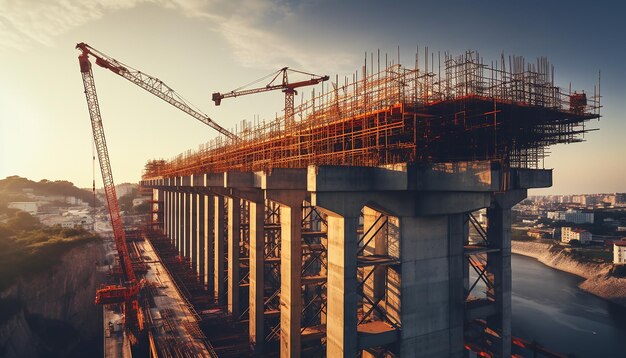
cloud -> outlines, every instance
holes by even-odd
[[[302,8],[298,5],[279,0],[243,0],[239,1],[219,0],[60,0],[56,1],[44,0],[0,0],[0,52],[10,50],[24,50],[38,46],[53,46],[57,37],[73,29],[102,18],[113,12],[132,8],[146,4],[150,4],[181,13],[185,16],[198,19],[212,30],[224,37],[233,50],[233,55],[240,64],[247,67],[274,68],[279,64],[286,64],[305,69],[321,66],[319,56],[313,56],[313,51],[306,43],[290,36],[287,25],[297,23]],[[336,53],[333,59],[335,65],[348,62],[350,57]],[[317,57],[315,67],[310,60],[312,57]]]
[[[101,18],[107,12],[133,7],[142,2],[149,2],[140,0],[85,0],[81,1],[73,0],[50,1],[44,0],[0,0],[0,35],[3,40],[0,44],[4,50],[13,48],[22,50],[38,45],[50,46],[54,44],[54,38],[72,29],[94,20]]]

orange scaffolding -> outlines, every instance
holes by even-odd
[[[501,57],[500,61],[485,66],[478,52],[468,51],[459,56],[437,55],[439,72],[435,73],[434,55],[425,50],[424,68],[420,68],[417,54],[415,68],[411,69],[398,64],[386,65],[383,70],[372,71],[374,66],[364,66],[362,79],[355,73],[351,82],[346,77],[342,86],[338,78],[333,81],[331,91],[327,88],[295,108],[295,122],[287,122],[283,116],[268,122],[242,122],[234,140],[220,137],[202,145],[195,151],[189,150],[169,160],[149,161],[144,170],[144,179],[210,172],[270,170],[274,168],[299,168],[311,165],[343,165],[376,166],[412,162],[447,162],[477,160],[497,160],[508,166],[534,168],[540,167],[549,145],[582,141],[583,134],[591,129],[584,127],[587,121],[600,117],[600,88],[591,96],[554,86],[554,69],[544,57],[527,64],[522,57]]]

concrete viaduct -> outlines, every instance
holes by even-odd
[[[511,357],[511,207],[527,197],[527,189],[549,187],[552,183],[552,170],[503,168],[498,162],[480,161],[436,164],[403,164],[386,167],[318,166],[299,169],[274,169],[270,172],[239,172],[205,173],[141,181],[141,186],[152,189],[155,208],[153,223],[189,261],[211,296],[237,320],[247,321],[250,342],[260,354],[273,344],[283,357],[307,356],[321,350],[327,357],[384,356],[386,352],[400,357],[463,357],[466,347],[485,343],[496,356]],[[482,225],[472,213],[485,208],[488,225]]]

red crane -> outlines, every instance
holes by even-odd
[[[211,127],[232,140],[238,139],[235,135],[218,125],[205,114],[196,109],[162,81],[132,68],[96,50],[84,43],[80,43],[75,46],[80,50],[79,61],[92,128],[95,145],[97,152],[117,251],[121,268],[123,280],[120,284],[106,286],[97,290],[95,304],[123,304],[126,326],[131,342],[136,342],[136,333],[141,330],[143,325],[138,300],[140,285],[134,272],[127,245],[118,203],[102,121],[91,64],[89,57],[92,56],[96,59],[95,63],[130,81]]]
[[[92,128],[94,141],[98,155],[113,232],[123,277],[123,283],[119,285],[110,285],[97,290],[95,304],[124,304],[126,326],[131,333],[142,328],[142,323],[138,303],[139,284],[135,275],[128,250],[113,179],[105,136],[97,96],[88,50],[84,47],[79,57],[79,61]]]
[[[272,80],[264,87],[249,89],[242,89],[248,85],[226,93],[212,93],[212,99],[218,107],[222,99],[269,91],[281,89],[285,94],[285,105],[284,110],[286,123],[293,123],[294,118],[294,95],[297,94],[296,88],[313,85],[329,80],[329,75],[321,76],[285,67],[252,83],[253,84],[273,76]],[[289,83],[288,78],[288,71],[312,77],[308,80]],[[279,77],[282,77],[282,83],[275,83]]]

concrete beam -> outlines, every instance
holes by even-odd
[[[252,172],[224,172],[223,175],[223,186],[229,188],[255,188],[255,174]]]
[[[204,174],[204,186],[207,187],[223,187],[224,185],[224,174],[222,173],[208,173]]]
[[[510,179],[511,179],[510,188],[518,189],[543,188],[552,187],[552,170],[531,169],[519,168],[510,169],[511,174]]]
[[[476,191],[480,192],[489,191],[495,191],[501,189],[501,172],[499,163],[484,161],[478,161],[476,162],[442,163],[420,164],[415,164],[409,165],[407,169],[408,181],[407,189],[421,191]]]
[[[406,191],[402,192],[395,191],[389,192],[371,191],[367,192],[317,192],[311,193],[311,205],[319,206],[336,213],[349,212],[361,208],[366,205],[394,216],[412,216],[437,215],[455,213],[462,213],[472,211],[489,206],[491,202],[491,193],[485,192],[410,192]]]
[[[263,189],[272,190],[298,190],[305,191],[307,188],[307,169],[303,168],[296,168],[292,169],[288,168],[276,168],[270,173],[258,172],[256,178],[256,184],[259,185],[258,181],[260,177],[260,187]]]
[[[391,168],[344,166],[310,166],[307,171],[307,190],[313,192],[326,192],[385,191],[420,191],[481,192],[493,192],[501,189],[503,174],[499,163],[485,161],[487,162],[476,162],[417,164],[405,166],[395,166]],[[541,174],[535,173],[533,177],[544,178]],[[524,172],[526,178],[533,175]]]
[[[407,190],[407,176],[406,172],[392,170],[374,167],[342,166],[309,166],[307,173],[307,190],[311,192],[346,192],[363,191],[365,192],[373,190],[382,191]]]

